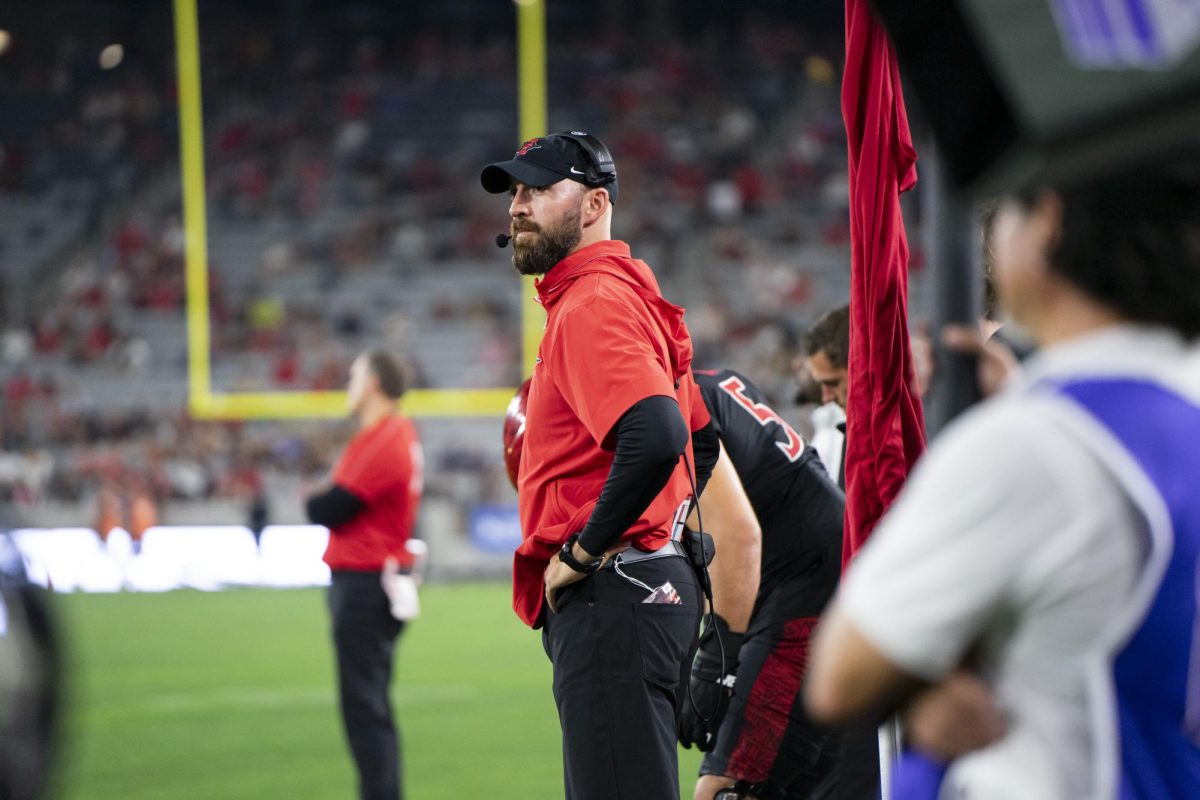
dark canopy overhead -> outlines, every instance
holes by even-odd
[[[1072,180],[1152,158],[1181,147],[1200,148],[1200,14],[1180,12],[1181,4],[1167,0],[1133,0],[1120,4],[1079,0],[873,0],[896,45],[908,89],[916,93],[938,139],[952,185],[976,194],[1015,186],[1032,179]]]

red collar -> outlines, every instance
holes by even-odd
[[[546,305],[553,295],[560,290],[588,263],[606,256],[614,256],[624,258],[631,258],[631,251],[628,244],[619,240],[603,240],[574,251],[559,262],[543,277],[535,282],[539,302]]]

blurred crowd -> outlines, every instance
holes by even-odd
[[[492,239],[508,226],[504,202],[479,190],[478,166],[512,152],[516,126],[516,57],[510,9],[498,26],[481,10],[476,26],[389,16],[369,5],[318,5],[284,21],[234,6],[201,16],[209,252],[208,291],[215,390],[340,389],[352,354],[378,344],[405,358],[416,387],[514,386],[520,379],[520,286]],[[91,25],[82,3],[77,26],[14,31],[12,47],[0,59],[0,106],[38,109],[0,143],[0,198],[34,198],[67,177],[92,179],[100,202],[62,213],[88,214],[86,232],[24,282],[7,280],[0,298],[0,501],[78,500],[115,486],[167,499],[248,497],[284,477],[302,479],[328,466],[340,443],[337,425],[301,423],[215,424],[192,421],[184,410],[186,363],[184,251],[171,20],[160,8],[113,32]],[[766,12],[701,22],[680,3],[612,1],[602,28],[561,8],[550,18],[549,83],[550,129],[585,128],[602,135],[616,156],[623,186],[613,231],[654,267],[667,297],[686,306],[700,366],[741,368],[784,407],[795,392],[790,366],[800,331],[827,307],[844,302],[848,286],[844,137],[838,103],[841,29]],[[447,452],[432,454],[431,487],[443,467],[451,494],[504,497],[494,483],[499,448],[450,440]],[[21,47],[22,36],[46,37],[38,48]],[[0,260],[10,232],[0,218]],[[124,36],[116,65],[110,44]]]

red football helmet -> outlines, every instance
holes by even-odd
[[[519,468],[525,430],[526,416],[526,409],[530,385],[530,380],[526,379],[518,389],[507,409],[503,431],[504,457],[508,475],[513,486],[517,487]]]

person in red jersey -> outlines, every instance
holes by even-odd
[[[689,371],[693,351],[681,309],[664,300],[650,267],[632,257],[627,244],[611,239],[611,218],[618,187],[615,162],[602,142],[586,133],[567,132],[526,141],[512,160],[486,166],[480,177],[486,191],[509,194],[514,267],[524,275],[538,275],[537,294],[547,313],[547,323],[530,384],[517,493],[524,539],[514,558],[514,608],[524,622],[543,631],[543,644],[553,666],[553,689],[563,734],[565,797],[569,800],[622,797],[665,798],[679,796],[674,717],[684,697],[681,680],[695,646],[703,603],[697,577],[678,540],[693,497],[692,465],[698,493],[710,472],[719,448],[704,403]]]
[[[388,698],[395,642],[409,615],[398,611],[384,586],[393,561],[402,573],[413,566],[407,543],[412,534],[422,491],[422,452],[413,423],[397,411],[396,404],[406,388],[402,370],[388,354],[376,351],[360,354],[350,369],[347,400],[360,428],[334,467],[331,486],[306,498],[308,518],[331,529],[324,559],[331,569],[331,584],[328,596],[337,661],[341,709],[346,736],[358,770],[360,800],[398,800],[402,795],[400,743]]]

